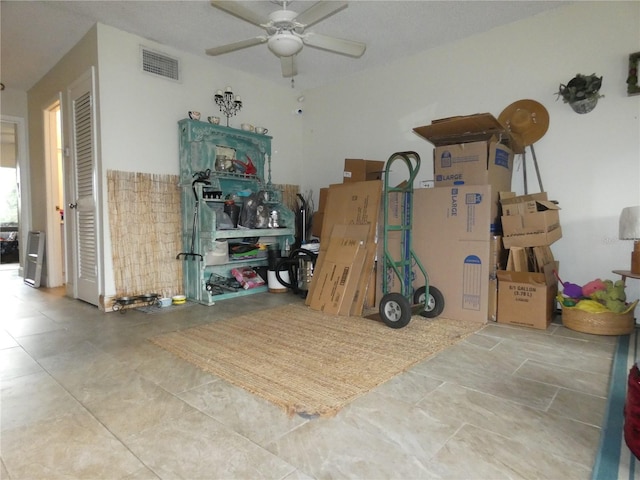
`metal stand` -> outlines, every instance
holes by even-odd
[[[533,144],[529,145],[530,150],[533,158],[534,166],[540,190],[540,192],[544,192],[544,190],[538,165],[536,156]],[[522,154],[523,164],[523,170],[524,192],[526,194],[528,194],[528,186],[526,166],[526,146]]]

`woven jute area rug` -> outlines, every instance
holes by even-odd
[[[426,358],[456,343],[482,327],[482,323],[438,318],[432,320],[417,316],[403,329],[391,329],[381,322],[361,317],[343,317],[327,315],[302,305],[291,304],[180,331],[165,334],[152,338],[152,342],[198,367],[281,407],[290,415],[333,416],[346,404]]]

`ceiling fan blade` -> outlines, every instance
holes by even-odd
[[[296,21],[306,27],[313,25],[346,8],[348,5],[348,1],[319,1],[296,17]]]
[[[294,55],[289,57],[280,57],[281,63],[282,73],[283,77],[287,78],[294,77],[297,73],[296,56]]]
[[[311,32],[309,32],[301,36],[304,44],[316,48],[353,57],[358,58],[362,56],[366,50],[366,46],[364,43],[332,37]]]
[[[215,56],[235,51],[249,47],[264,43],[269,39],[265,36],[259,36],[254,38],[241,41],[217,47],[207,49],[206,52],[207,55]]]
[[[240,2],[234,1],[211,0],[211,5],[228,13],[234,16],[257,26],[261,26],[269,22],[268,19],[244,7]]]

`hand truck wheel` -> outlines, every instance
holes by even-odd
[[[424,305],[424,309],[419,312],[420,315],[427,318],[434,318],[440,315],[444,309],[445,304],[443,294],[436,288],[432,286],[429,286],[429,293],[427,297],[426,292],[426,287],[422,286],[414,292],[414,304],[419,304]]]
[[[405,327],[410,322],[412,315],[412,310],[410,302],[400,293],[388,293],[382,297],[379,307],[379,314],[384,323],[389,327],[397,329]]]

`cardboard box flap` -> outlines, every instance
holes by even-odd
[[[499,192],[499,199],[502,203],[503,202],[506,200],[516,197],[516,193],[515,192],[507,191],[503,191]]]
[[[513,139],[510,134],[500,122],[491,113],[484,113],[465,116],[452,117],[433,121],[431,125],[416,127],[412,130],[436,146],[461,143],[465,143],[477,141],[485,141],[495,136],[508,145],[513,144]]]
[[[503,205],[510,205],[520,203],[524,203],[532,201],[547,201],[548,197],[546,192],[542,192],[538,193],[523,195],[517,195],[513,192],[500,192],[500,200]]]
[[[561,208],[555,203],[551,201],[536,201],[536,208],[538,212],[540,212],[548,210],[560,210]]]
[[[557,285],[558,282],[556,274],[559,270],[559,261],[554,261],[543,266],[543,272],[545,279],[547,285]]]
[[[529,283],[535,285],[553,285],[557,284],[557,279],[553,271],[558,271],[559,262],[555,261],[544,266],[542,272],[531,272],[519,271],[499,270],[497,273],[498,280],[501,281],[517,283]]]
[[[522,215],[551,210],[559,210],[561,209],[556,202],[550,201],[548,200],[546,192],[542,192],[534,194],[515,196],[507,196],[504,192],[499,196],[501,197],[500,202],[502,207],[503,215],[507,216],[516,215]]]
[[[507,271],[501,270],[496,273],[499,281],[515,283],[526,283],[534,285],[547,285],[546,279],[544,273],[521,271]]]

